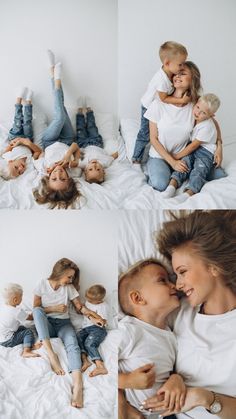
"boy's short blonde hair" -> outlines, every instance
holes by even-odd
[[[23,293],[23,289],[19,284],[13,283],[9,283],[2,289],[1,293],[4,300],[4,302],[8,302],[10,298],[11,297],[20,294],[22,295]]]
[[[204,102],[207,106],[209,110],[210,113],[213,114],[217,111],[220,105],[220,100],[215,94],[209,93],[207,94],[205,94],[200,97],[199,100]]]
[[[130,266],[124,273],[121,273],[119,277],[118,290],[119,303],[121,308],[124,313],[129,315],[133,315],[133,309],[132,305],[130,301],[129,295],[132,290],[137,290],[141,287],[142,283],[142,279],[139,275],[144,268],[149,265],[155,264],[163,268],[167,271],[166,266],[156,258],[149,258],[147,259],[143,259]]]
[[[95,284],[86,290],[86,295],[85,293],[86,298],[88,298],[92,301],[102,301],[105,297],[106,293],[106,289],[101,285],[99,284]]]
[[[187,59],[188,54],[187,49],[181,44],[171,41],[167,41],[160,46],[159,52],[159,56],[162,63],[163,63],[166,58],[170,60],[177,55],[185,55]]]

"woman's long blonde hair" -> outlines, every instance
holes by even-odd
[[[48,203],[50,209],[58,208],[59,209],[67,209],[68,207],[72,207],[76,200],[82,196],[81,192],[78,189],[76,183],[73,178],[68,178],[68,187],[66,190],[62,190],[56,191],[50,188],[49,183],[49,176],[44,176],[41,180],[41,184],[38,188],[33,191],[34,198],[38,204],[44,204]]]
[[[60,278],[65,272],[66,271],[72,268],[75,272],[73,279],[72,284],[76,289],[78,292],[80,287],[79,283],[80,277],[80,270],[78,266],[74,262],[67,258],[63,258],[59,260],[58,260],[53,267],[52,273],[51,274],[48,279],[56,281],[60,279]]]
[[[191,85],[189,89],[189,95],[190,95],[192,99],[192,103],[196,104],[195,103],[199,100],[198,99],[202,92],[201,79],[201,74],[199,69],[196,64],[195,64],[191,61],[187,61],[184,63],[184,67],[185,66],[190,70],[192,78]]]

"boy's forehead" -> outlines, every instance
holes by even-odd
[[[168,274],[165,268],[160,265],[154,263],[150,263],[150,264],[143,267],[140,273],[142,274],[142,271],[145,275],[145,273],[150,274],[157,273],[161,274],[163,273],[167,275],[169,275]]]

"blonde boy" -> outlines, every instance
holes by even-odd
[[[220,105],[220,100],[215,94],[209,93],[199,98],[193,109],[193,115],[195,119],[195,126],[192,132],[189,145],[180,152],[174,155],[174,158],[184,160],[189,168],[189,172],[185,173],[174,171],[171,176],[171,180],[166,190],[161,194],[165,198],[170,198],[174,196],[177,188],[189,177],[189,181],[184,193],[179,195],[175,200],[179,202],[183,202],[192,195],[199,192],[205,183],[214,163],[214,154],[216,149],[217,133],[216,127],[213,118]]]
[[[175,285],[170,283],[167,271],[161,263],[154,259],[148,259],[140,261],[134,265],[124,274],[120,277],[119,286],[119,300],[121,308],[126,315],[119,323],[119,333],[120,337],[119,350],[119,389],[125,389],[126,398],[132,407],[127,406],[129,410],[134,408],[149,417],[150,412],[143,412],[143,402],[146,398],[151,397],[157,390],[157,394],[165,394],[167,380],[177,380],[171,395],[172,399],[176,397],[177,391],[184,392],[185,386],[180,377],[174,374],[169,378],[174,368],[177,346],[175,337],[173,333],[169,328],[167,324],[167,318],[169,314],[179,307],[179,300],[176,293]],[[142,384],[146,371],[140,369],[141,366],[149,364],[149,368],[146,373],[150,375],[147,386]],[[120,397],[120,417],[123,418],[123,406],[122,397]],[[153,372],[150,372],[150,363],[154,365],[156,374],[153,381]],[[135,379],[131,379],[134,371],[138,372]]]
[[[7,347],[13,347],[23,343],[23,348],[22,357],[39,357],[40,355],[32,352],[32,349],[37,349],[42,345],[39,343],[34,346],[34,336],[32,331],[20,325],[23,321],[28,320],[33,320],[32,314],[29,314],[24,310],[18,307],[22,301],[23,290],[21,286],[13,283],[9,283],[3,290],[2,294],[4,301],[0,308],[0,345]]]
[[[171,41],[167,41],[159,48],[159,56],[162,63],[162,67],[157,72],[151,80],[146,91],[141,99],[141,122],[140,129],[137,136],[135,147],[132,159],[133,163],[140,163],[142,159],[145,147],[149,141],[149,121],[143,116],[147,109],[155,98],[163,102],[173,104],[187,104],[192,99],[186,95],[182,98],[177,98],[170,96],[173,91],[172,77],[182,69],[188,54],[186,48],[181,44]]]

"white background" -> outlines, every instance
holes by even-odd
[[[24,302],[32,301],[33,291],[38,281],[49,276],[56,261],[62,257],[66,257],[74,261],[80,267],[81,273],[81,297],[91,284],[99,283],[104,285],[108,294],[117,288],[117,239],[116,230],[118,213],[114,211],[86,211],[82,212],[76,211],[12,211],[2,210],[0,218],[0,229],[1,233],[0,248],[0,286],[8,282],[20,283],[23,287],[25,294]]]
[[[189,53],[188,58],[197,64],[202,74],[202,82],[205,92],[213,92],[220,97],[222,105],[217,113],[217,117],[220,122],[224,137],[236,135],[235,116],[235,105],[236,89],[235,84],[236,52],[236,0],[169,0],[119,0],[119,17],[118,21],[119,45],[119,112],[121,117],[139,117],[140,107],[140,100],[150,80],[161,65],[158,53],[160,45],[167,40],[173,40],[181,43],[186,46]]]
[[[0,70],[0,122],[12,116],[16,90],[17,86],[30,86],[35,92],[34,102],[45,112],[50,116],[52,112],[52,97],[48,71],[48,64],[46,49],[49,48],[56,52],[56,57],[63,62],[63,80],[66,105],[75,106],[78,95],[90,95],[93,101],[94,109],[98,112],[117,112],[117,0],[6,0],[0,0],[0,55],[1,59]]]

